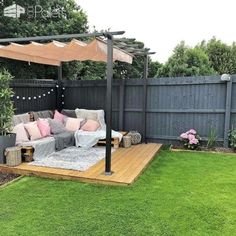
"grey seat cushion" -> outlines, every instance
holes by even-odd
[[[77,118],[75,111],[76,110],[63,109],[61,112],[63,115],[73,118]]]
[[[14,115],[12,121],[13,126],[16,126],[17,124],[24,123],[24,124],[30,122],[30,114],[28,113],[23,113],[25,114]]]
[[[51,133],[53,134],[57,134],[62,133],[66,131],[65,128],[65,126],[59,121],[52,119],[48,119],[49,124],[51,129]]]
[[[35,121],[39,119],[40,118],[45,118],[43,119],[49,118],[53,118],[53,111],[49,110],[43,110],[45,111],[32,112],[33,116]]]
[[[75,144],[74,132],[68,131],[62,133],[56,134],[53,136],[55,139],[55,147],[56,151],[58,151],[71,146],[74,146]]]

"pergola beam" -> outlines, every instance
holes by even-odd
[[[114,36],[115,35],[121,35],[125,33],[125,31],[115,31],[113,32],[108,32],[100,33],[96,32],[92,33],[72,34],[62,35],[44,36],[29,37],[17,38],[10,38],[0,39],[0,43],[4,43],[19,42],[37,41],[52,40],[66,39],[77,38],[94,37],[102,37],[102,36],[106,37],[107,34]]]

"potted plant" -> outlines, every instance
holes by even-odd
[[[7,147],[15,146],[16,139],[16,135],[12,133],[10,133],[12,129],[12,119],[14,114],[14,110],[13,103],[11,99],[13,92],[11,88],[10,89],[9,84],[13,77],[12,77],[8,71],[4,70],[0,72],[0,164],[5,163],[4,152]]]

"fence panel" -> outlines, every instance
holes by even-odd
[[[217,134],[217,140],[223,142],[225,136],[224,132],[226,117],[226,108],[227,86],[227,82],[220,80],[220,76],[209,76],[205,77],[153,78],[149,78],[147,81],[146,121],[146,134],[149,141],[168,143],[172,143],[178,140],[179,134],[191,128],[196,129],[203,138],[207,138],[211,129],[215,130]],[[143,79],[127,79],[125,80],[114,80],[114,84],[112,93],[113,105],[113,129],[134,130],[142,132],[144,127],[143,120]],[[57,90],[55,81],[43,81],[18,81],[13,83],[12,86],[16,94],[14,98],[14,102],[18,113],[36,110],[55,109],[57,106]],[[62,81],[62,99],[63,107],[69,109],[81,108],[90,109],[102,109],[106,110],[106,80],[100,81]],[[236,127],[236,76],[231,76],[233,82],[232,89],[230,121],[230,127]],[[39,99],[44,94],[46,96]],[[16,99],[18,95],[21,99]]]

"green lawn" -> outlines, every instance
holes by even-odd
[[[1,190],[0,191],[0,235],[10,236],[15,235],[40,235],[45,236],[50,235],[113,235],[202,235],[236,235],[236,155],[162,151],[136,183],[130,187],[114,187],[86,184],[68,181],[57,181],[30,177],[26,177]]]

